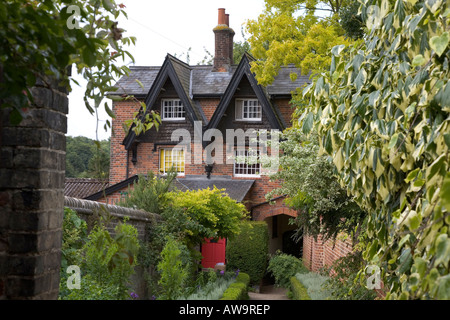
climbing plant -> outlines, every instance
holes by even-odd
[[[339,181],[368,213],[367,242],[363,257],[368,262],[379,267],[389,299],[450,299],[449,261],[450,257],[450,188],[449,157],[450,139],[449,24],[450,8],[448,1],[436,0],[409,1],[363,0],[360,10],[368,29],[362,46],[337,45],[331,50],[332,58],[330,70],[323,73],[303,91],[310,103],[300,120],[303,131],[308,132],[315,126],[320,136],[320,150],[331,157],[336,167]]]

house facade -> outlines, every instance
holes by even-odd
[[[253,161],[264,156],[276,158],[279,154],[275,147],[268,147],[266,141],[277,141],[276,133],[280,132],[291,125],[291,117],[294,109],[290,104],[291,92],[309,82],[309,77],[302,75],[295,67],[283,67],[273,83],[265,87],[258,84],[250,68],[253,58],[246,52],[238,64],[233,62],[233,43],[234,31],[229,25],[229,16],[224,9],[219,9],[218,24],[213,30],[211,40],[215,40],[215,53],[213,65],[189,65],[168,53],[161,66],[135,66],[130,68],[132,74],[117,81],[118,90],[112,94],[120,96],[134,96],[133,100],[113,101],[113,110],[116,116],[112,123],[114,134],[111,138],[111,150],[109,188],[84,198],[113,204],[126,194],[128,187],[136,181],[139,175],[145,175],[150,171],[163,176],[171,167],[177,171],[176,188],[187,190],[217,187],[224,190],[229,196],[245,205],[254,220],[264,220],[268,223],[270,232],[270,252],[293,246],[287,235],[293,228],[288,222],[289,217],[296,217],[296,212],[286,207],[281,199],[276,199],[274,204],[270,204],[264,196],[271,190],[279,186],[280,181],[270,181],[268,174],[258,161]],[[159,129],[153,128],[137,136],[132,127],[128,130],[123,130],[123,123],[132,118],[141,108],[140,102],[145,102],[148,112],[155,111],[162,117]],[[290,73],[298,74],[295,82],[290,79]],[[297,256],[301,250],[301,244],[297,244]]]
[[[289,218],[297,216],[297,212],[284,205],[284,196],[269,200],[264,196],[271,190],[280,186],[280,181],[270,181],[268,172],[279,169],[276,164],[269,167],[269,171],[257,161],[252,160],[266,158],[277,159],[279,152],[275,146],[278,138],[276,134],[291,126],[291,119],[294,108],[290,104],[293,90],[308,83],[310,76],[304,76],[294,67],[283,67],[271,85],[264,87],[258,84],[250,68],[253,58],[246,52],[238,64],[233,62],[233,30],[229,25],[229,18],[224,9],[219,9],[218,24],[213,30],[215,45],[214,65],[189,65],[168,53],[161,66],[131,66],[131,74],[120,79],[116,85],[118,90],[112,94],[120,96],[134,96],[132,100],[113,101],[113,111],[117,117],[111,121],[114,133],[111,138],[110,176],[108,188],[83,198],[114,204],[126,195],[129,188],[139,177],[150,172],[163,176],[173,167],[178,173],[174,186],[182,191],[217,187],[224,190],[230,197],[245,205],[253,220],[266,221],[269,228],[269,253],[273,254],[278,250],[302,257],[308,267],[315,271],[351,251],[351,244],[340,241],[333,243],[317,241],[306,235],[301,243],[296,243],[291,239],[295,226],[288,224]],[[132,128],[124,130],[122,124],[140,112],[142,120],[146,114],[142,113],[141,102],[145,103],[147,112],[157,112],[161,117],[161,123],[158,129],[154,128],[137,135]],[[201,252],[218,252],[208,247],[204,247]],[[291,73],[297,73],[296,81],[291,80]],[[212,246],[226,247],[220,243]]]

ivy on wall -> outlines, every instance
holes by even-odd
[[[416,299],[450,299],[449,261],[450,257],[450,189],[449,156],[450,140],[449,23],[450,9],[448,1],[436,0],[410,1],[363,0],[360,10],[368,28],[364,43],[358,47],[339,45],[332,48],[332,59],[330,71],[321,74],[302,92],[310,103],[299,122],[304,132],[309,132],[316,127],[320,137],[320,151],[330,156],[336,167],[339,181],[368,213],[367,245],[364,254],[365,260],[381,268],[382,279],[388,292],[387,298]]]

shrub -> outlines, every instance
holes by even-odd
[[[168,196],[171,184],[178,174],[171,169],[164,178],[158,178],[152,171],[148,172],[147,176],[140,175],[138,181],[134,184],[133,189],[129,188],[125,197],[119,202],[119,206],[141,209],[156,214],[161,214],[168,204]]]
[[[219,300],[248,300],[249,296],[248,297],[247,287],[245,283],[241,282],[234,282],[226,289],[221,299]]]
[[[183,244],[168,236],[167,242],[161,253],[161,261],[158,263],[157,268],[161,275],[161,277],[158,283],[161,285],[162,291],[159,299],[163,299],[172,300],[181,295],[186,285],[188,279],[190,266],[182,261],[181,257],[182,251],[188,250]]]
[[[368,289],[357,279],[359,271],[364,268],[364,262],[361,252],[357,251],[342,258],[338,258],[326,272],[328,273],[332,270],[336,273],[326,281],[325,286],[330,291],[333,298],[340,300],[372,300],[376,298],[376,291]]]
[[[67,280],[69,276],[66,272],[68,266],[73,265],[81,265],[83,251],[82,249],[84,244],[87,240],[87,225],[85,221],[78,217],[77,213],[65,206],[64,211],[61,256],[61,275],[60,282],[59,299],[63,299],[71,293],[67,286]]]
[[[247,273],[241,272],[240,271],[236,278],[236,282],[239,282],[244,283],[248,288],[248,286],[250,283],[250,277]]]
[[[294,300],[311,300],[307,292],[307,290],[298,279],[294,276],[293,275],[290,279],[290,289],[292,293]]]
[[[218,189],[214,186],[213,189],[191,190],[183,192],[172,192],[168,194],[169,200],[172,206],[171,210],[178,214],[180,214],[186,219],[181,226],[183,230],[178,230],[177,232],[182,232],[186,240],[186,244],[190,247],[194,247],[200,243],[206,238],[225,238],[232,239],[239,231],[239,226],[241,221],[246,218],[247,212],[245,206],[241,203],[237,202],[224,193],[224,189]],[[169,229],[174,228],[179,226],[170,226]]]
[[[68,259],[69,263],[81,264],[80,268],[82,272],[81,281],[81,289],[67,290],[66,285],[67,278],[65,276],[61,277],[60,286],[61,290],[59,298],[65,300],[108,300],[129,299],[128,286],[130,277],[134,272],[134,268],[137,264],[136,257],[139,250],[139,243],[137,237],[137,231],[135,227],[124,222],[121,222],[115,227],[113,236],[108,232],[105,225],[102,222],[95,226],[89,235],[86,242],[75,256],[83,258],[74,260]],[[66,218],[72,221],[78,221],[69,213]],[[74,248],[79,247],[80,243],[77,241],[68,241],[71,243],[75,243]],[[65,227],[70,229],[71,223],[67,223]],[[71,234],[70,231],[64,230],[64,233]],[[80,227],[83,228],[84,224],[80,221]],[[74,236],[69,239],[75,240]],[[72,252],[67,249],[66,252]]]
[[[272,273],[275,279],[275,283],[279,286],[288,288],[290,284],[290,278],[298,273],[305,273],[309,272],[303,264],[301,260],[293,256],[288,254],[282,253],[278,251],[277,254],[270,259],[269,264],[267,270]]]
[[[268,248],[268,228],[266,223],[262,221],[246,221],[240,223],[240,233],[235,238],[228,241],[226,250],[227,268],[232,269],[238,269],[243,272],[248,274],[250,278],[250,282],[254,284],[260,282],[264,275],[267,266]]]
[[[210,271],[208,272],[200,272],[199,276],[197,279],[197,290],[187,295],[183,295],[177,298],[179,300],[219,300],[223,295],[223,294],[230,284],[237,280],[233,277],[232,278],[232,273],[227,272],[223,275],[217,276],[217,272]]]
[[[331,293],[323,285],[329,278],[325,276],[312,272],[307,273],[297,273],[295,276],[307,290],[307,292],[311,300],[327,300],[331,299]]]

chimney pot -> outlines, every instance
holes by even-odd
[[[225,9],[223,8],[219,8],[218,11],[219,11],[218,18],[218,23],[219,25],[223,25],[226,24]]]
[[[225,23],[228,27],[229,25],[229,14],[225,14]]]

